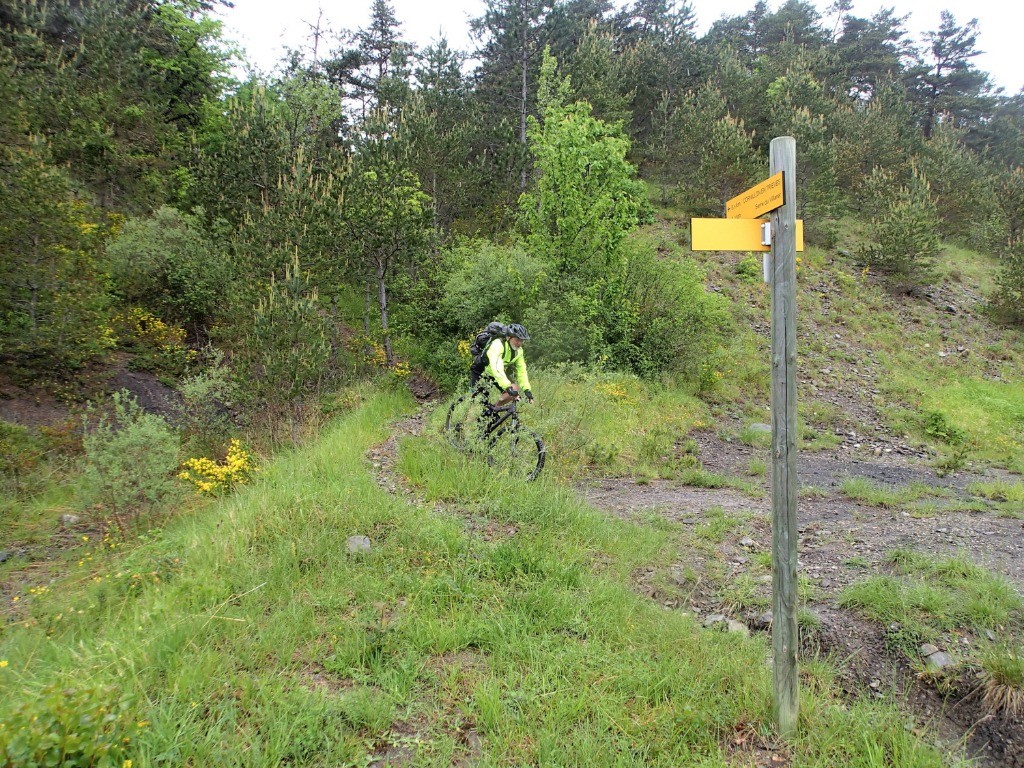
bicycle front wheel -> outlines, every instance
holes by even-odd
[[[532,481],[539,475],[545,464],[546,449],[540,435],[518,426],[503,429],[488,439],[487,463],[500,472],[525,481]]]
[[[445,426],[445,434],[450,444],[459,451],[470,451],[481,439],[486,426],[484,411],[487,402],[485,393],[476,390],[458,398],[450,407],[447,414]]]

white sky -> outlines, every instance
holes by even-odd
[[[867,18],[881,8],[892,7],[898,15],[911,14],[906,27],[918,43],[922,32],[938,29],[941,9],[950,10],[959,25],[977,17],[979,23],[978,48],[985,52],[974,59],[975,66],[991,75],[993,83],[1004,88],[1007,95],[1014,95],[1024,87],[1024,63],[1018,53],[1024,21],[1024,4],[1019,0],[916,0],[854,0],[853,14]],[[235,8],[221,11],[225,24],[225,36],[238,42],[247,50],[250,61],[265,71],[271,70],[285,48],[303,45],[322,8],[324,22],[331,30],[358,29],[367,23],[372,0],[234,0]],[[435,40],[443,33],[453,48],[467,50],[470,46],[468,20],[483,13],[484,0],[390,0],[406,38],[420,46]],[[702,34],[721,16],[745,13],[753,8],[756,0],[693,0],[698,22],[697,34]],[[832,0],[813,0],[820,10],[826,9]],[[772,9],[778,8],[781,0],[768,0]]]

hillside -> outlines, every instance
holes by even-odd
[[[524,487],[450,451],[439,434],[444,408],[437,401],[414,407],[408,396],[363,390],[345,395],[348,412],[314,443],[275,458],[252,485],[219,502],[189,504],[139,541],[113,538],[91,517],[59,524],[70,500],[38,501],[28,523],[8,522],[3,581],[5,623],[0,648],[5,688],[21,692],[5,701],[1,736],[11,765],[32,764],[28,750],[49,731],[74,730],[64,741],[69,765],[99,764],[103,754],[134,764],[469,765],[946,765],[965,752],[983,765],[1021,765],[1020,684],[1012,682],[1024,632],[1024,491],[1020,426],[1024,421],[1024,345],[1018,335],[993,328],[982,311],[990,265],[973,253],[945,250],[940,285],[918,298],[895,295],[843,256],[811,247],[801,258],[800,286],[802,730],[791,744],[772,736],[768,655],[770,502],[766,489],[767,308],[765,287],[745,275],[741,253],[703,256],[709,289],[727,299],[737,327],[715,386],[696,398],[687,388],[565,366],[534,372],[540,404],[523,415],[548,443],[550,458],[540,481]],[[683,258],[686,230],[668,217],[640,232],[669,260]],[[921,652],[926,642],[956,663],[933,670]],[[350,537],[368,536],[369,552]]]

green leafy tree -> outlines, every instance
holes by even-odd
[[[536,308],[534,313],[549,329],[548,338],[571,335],[577,343],[572,351],[577,360],[600,354],[602,334],[615,322],[610,318],[621,310],[621,283],[625,267],[619,247],[624,237],[650,214],[644,186],[636,177],[635,168],[625,159],[630,145],[620,129],[593,118],[586,102],[566,103],[571,83],[557,78],[556,61],[545,52],[538,97],[542,119],[531,120],[530,137],[538,175],[535,186],[521,198],[522,221],[529,250],[551,266],[545,304]]]
[[[997,213],[999,206],[992,176],[974,153],[962,143],[962,134],[951,127],[940,126],[926,143],[920,156],[920,170],[930,181],[931,192],[939,215],[940,231],[943,236],[966,242],[974,232],[978,222],[986,222]]]
[[[991,300],[992,309],[997,317],[1006,322],[1018,325],[1024,325],[1024,239],[1015,239],[1004,250],[1001,267],[997,279],[997,288]]]
[[[108,220],[99,210],[72,195],[72,185],[65,172],[52,166],[45,148],[33,147],[25,149],[0,147],[0,207],[5,213],[0,219],[0,359],[29,375],[66,375],[108,350],[113,342],[108,322],[109,297],[97,254],[108,229]]]
[[[926,61],[907,72],[911,92],[920,112],[920,124],[925,137],[929,139],[939,121],[949,121],[957,128],[969,128],[977,124],[982,117],[990,112],[993,104],[988,96],[989,84],[987,75],[974,66],[972,59],[982,52],[977,49],[978,23],[974,18],[961,27],[949,11],[942,10],[939,29],[926,33]]]
[[[542,115],[539,120],[531,120],[530,137],[538,175],[535,187],[522,197],[521,204],[527,240],[532,250],[554,264],[561,276],[571,280],[599,281],[615,263],[617,247],[625,235],[650,215],[644,187],[636,177],[636,170],[626,159],[630,144],[619,129],[592,117],[590,106],[584,102],[565,103],[571,87],[568,80],[558,80],[555,59],[545,55],[538,98]]]
[[[366,126],[366,132],[356,152],[352,174],[346,186],[342,210],[346,239],[346,248],[353,263],[358,264],[367,289],[367,323],[369,323],[369,294],[371,286],[375,289],[377,310],[387,366],[392,367],[395,362],[389,319],[389,290],[396,277],[395,271],[402,266],[413,267],[427,253],[430,231],[430,199],[421,189],[419,180],[410,168],[409,146],[403,122],[393,123],[384,111],[379,111]]]
[[[477,94],[484,107],[484,118],[490,127],[515,126],[519,155],[516,167],[519,193],[526,189],[528,169],[528,117],[533,114],[537,72],[546,40],[542,22],[553,6],[550,0],[487,0],[484,15],[471,21],[471,31],[481,45],[475,55],[482,61],[477,74]]]
[[[272,421],[284,408],[290,425],[292,443],[297,442],[304,400],[319,393],[321,387],[328,379],[331,348],[329,337],[329,321],[321,309],[317,290],[300,266],[297,253],[284,271],[284,277],[279,282],[274,276],[254,308],[243,348],[244,372],[243,389],[255,398],[264,415]]]
[[[412,148],[410,155],[410,168],[420,180],[431,200],[433,228],[447,230],[454,226],[458,218],[465,217],[470,206],[468,200],[470,152],[470,136],[472,128],[472,108],[469,101],[470,85],[462,70],[464,56],[450,49],[444,39],[422,51],[415,73],[417,86],[402,115]]]
[[[227,293],[231,277],[225,254],[220,252],[199,227],[194,218],[183,214],[171,207],[164,206],[157,210],[151,218],[128,220],[118,235],[106,247],[113,290],[126,302],[147,307],[166,320],[189,326],[196,333],[215,316]]]
[[[835,42],[835,47],[840,69],[845,81],[860,100],[868,100],[874,96],[880,84],[896,79],[903,73],[905,61],[912,55],[913,49],[905,25],[909,16],[896,16],[892,8],[883,8],[868,19],[845,14],[842,18],[843,31]]]
[[[659,180],[666,189],[672,189],[672,199],[685,210],[697,216],[722,216],[727,200],[747,188],[766,173],[765,163],[754,148],[752,138],[746,131],[742,122],[730,114],[725,98],[715,87],[709,85],[686,95],[673,109],[667,100],[662,109],[668,114],[659,122],[656,142],[652,147],[652,155],[658,159],[651,162],[648,172],[651,178]]]

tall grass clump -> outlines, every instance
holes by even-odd
[[[890,554],[889,561],[894,573],[876,576],[849,586],[841,595],[840,604],[857,610],[868,618],[890,628],[890,642],[916,659],[918,644],[935,641],[942,632],[960,629],[972,630],[988,628],[995,629],[1008,623],[1024,609],[1024,602],[1006,580],[988,572],[963,558],[944,559],[931,557],[909,550],[897,550]]]

